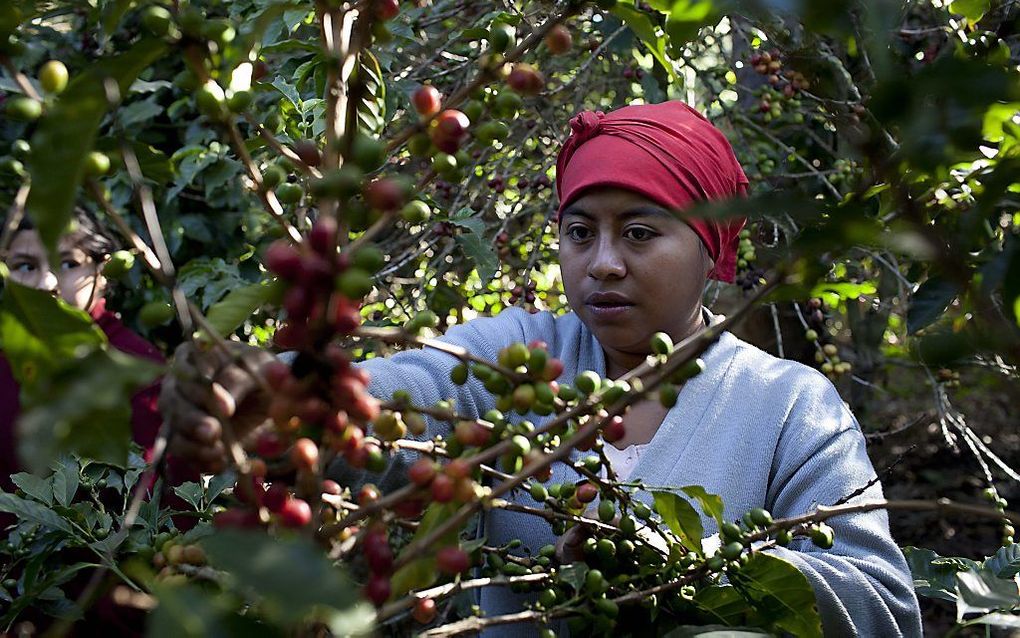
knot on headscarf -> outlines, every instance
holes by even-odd
[[[679,100],[659,104],[627,106],[608,113],[584,111],[570,120],[571,134],[562,147],[557,158],[556,184],[560,200],[558,215],[585,191],[598,186],[618,187],[636,192],[671,210],[682,210],[695,203],[744,195],[748,182],[725,136],[697,111]],[[716,264],[709,277],[729,282],[734,281],[740,230],[745,222],[744,218],[728,219],[704,219],[685,217],[684,221],[696,232]]]
[[[599,133],[601,124],[606,116],[604,112],[600,111],[583,111],[569,121],[572,133],[570,138],[573,142],[575,146],[582,144]]]

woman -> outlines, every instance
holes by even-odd
[[[542,340],[566,366],[560,380],[569,381],[586,368],[615,379],[645,360],[653,333],[666,331],[676,343],[695,333],[714,317],[700,303],[707,277],[733,281],[740,221],[679,219],[669,212],[694,203],[742,194],[748,184],[725,138],[706,119],[682,102],[625,107],[608,114],[584,112],[571,121],[572,132],[557,161],[561,269],[564,289],[573,312],[562,316],[510,309],[493,318],[479,319],[451,329],[443,338],[490,360],[509,343]],[[778,516],[793,516],[842,499],[875,478],[860,429],[833,386],[820,373],[799,364],[774,358],[726,332],[703,356],[707,370],[684,385],[674,408],[667,410],[651,399],[634,405],[626,415],[627,433],[612,456],[629,455],[630,477],[655,485],[700,485],[723,498],[729,520],[754,507],[765,507]],[[833,518],[836,546],[824,553],[804,541],[771,551],[801,568],[815,590],[827,635],[921,635],[918,607],[905,561],[891,538],[884,511]],[[178,449],[208,466],[222,466],[223,447],[216,422],[197,406],[208,406],[228,415],[244,401],[243,420],[258,421],[265,416],[247,408],[263,403],[244,373],[229,365],[217,370],[208,362],[204,373],[217,381],[214,394],[196,386],[167,387],[162,398],[179,433]],[[364,362],[374,395],[387,398],[397,389],[408,389],[417,405],[456,396],[459,411],[477,417],[493,407],[494,399],[475,379],[461,387],[449,382],[450,357],[427,349]],[[487,513],[483,523],[487,544],[499,546],[519,537],[533,551],[556,540],[547,521],[499,510]],[[488,617],[520,610],[521,597],[488,587],[481,592],[481,606]],[[391,464],[381,482],[402,480],[410,454]],[[572,470],[559,463],[553,469],[553,482],[578,479]],[[359,474],[338,466],[336,472],[343,480],[358,481]],[[877,483],[863,492],[863,498],[882,497]],[[533,628],[509,626],[493,633],[531,632]]]
[[[114,313],[107,310],[104,297],[107,281],[102,273],[102,264],[116,248],[115,242],[92,215],[83,209],[77,209],[74,214],[75,230],[62,238],[58,245],[59,264],[50,264],[48,254],[37,231],[26,217],[15,230],[7,250],[1,255],[12,282],[25,286],[49,291],[71,306],[88,313],[103,331],[111,346],[123,352],[161,364],[166,360],[154,346],[127,328]],[[20,412],[19,387],[15,374],[6,358],[0,352],[0,488],[9,493],[16,489],[9,476],[20,471],[16,453],[15,423]],[[157,381],[132,396],[132,439],[147,450],[154,444],[162,420],[157,404],[161,385]],[[185,465],[177,464],[171,469],[176,484],[183,480],[194,480],[198,475]]]

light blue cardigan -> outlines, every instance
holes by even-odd
[[[632,480],[642,479],[650,486],[700,485],[723,498],[726,519],[735,519],[753,507],[766,507],[776,518],[803,514],[817,504],[832,504],[869,482],[875,475],[859,426],[832,384],[814,369],[770,355],[726,332],[704,356],[706,371],[683,386],[676,406],[670,410],[634,470]],[[837,536],[833,549],[823,552],[804,540],[771,551],[799,567],[815,590],[826,636],[921,636],[919,607],[905,560],[891,537],[884,510],[830,519]],[[546,341],[551,354],[566,365],[560,381],[569,382],[582,370],[605,374],[604,353],[593,335],[573,313],[560,316],[509,309],[492,318],[477,319],[449,330],[442,340],[465,347],[474,354],[494,361],[500,349],[513,342]],[[454,386],[447,375],[456,361],[448,355],[425,348],[362,363],[372,376],[370,391],[377,397],[389,398],[396,389],[408,389],[417,404],[430,404],[441,399],[455,399],[460,412],[479,417],[494,406],[494,399],[474,377],[465,386]],[[532,552],[556,540],[547,522],[536,517],[494,510],[483,521],[487,544],[497,546],[519,537]],[[504,589],[487,588],[481,592],[481,606],[488,616],[519,611],[523,598]],[[406,466],[416,458],[410,454],[393,462],[383,477],[332,468],[345,481],[371,480],[389,486],[405,482]],[[528,625],[507,625],[485,635],[534,635],[535,628]],[[555,465],[552,481],[578,480],[575,472],[561,463]],[[882,498],[882,488],[876,484],[858,498]],[[516,494],[517,501],[534,506],[528,493]],[[716,532],[714,520],[704,519],[706,534]],[[432,437],[440,430],[432,430],[422,438]]]

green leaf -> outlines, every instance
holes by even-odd
[[[937,276],[931,276],[914,293],[909,303],[907,318],[907,328],[908,334],[913,334],[936,321],[944,312],[959,293],[959,289],[954,283]]]
[[[149,383],[161,372],[161,368],[150,361],[128,355],[116,350],[99,350],[84,358],[71,361],[64,367],[23,391],[24,405],[18,425],[20,454],[29,469],[41,470],[62,453],[75,453],[90,458],[123,466],[127,461],[131,438],[131,398],[138,389]]]
[[[963,16],[972,23],[978,22],[991,7],[991,0],[954,0],[950,5],[950,11]]]
[[[673,629],[664,635],[663,638],[767,638],[773,635],[760,630],[751,628],[732,627],[721,625],[703,625],[699,626],[685,625]]]
[[[679,51],[697,36],[701,28],[717,21],[718,17],[713,9],[713,3],[708,0],[677,0],[673,5],[666,22],[665,30],[669,38],[669,46],[671,51]]]
[[[680,488],[684,493],[698,501],[704,513],[714,519],[720,526],[723,522],[724,508],[723,500],[719,495],[708,493],[702,486],[692,485]]]
[[[684,546],[693,551],[703,553],[701,542],[704,534],[704,528],[699,514],[690,503],[681,497],[671,492],[655,491],[653,495],[655,508],[669,528],[677,535]]]
[[[866,281],[861,283],[843,282],[821,282],[814,287],[811,291],[810,296],[815,297],[822,297],[829,307],[837,307],[842,300],[851,299],[856,299],[861,296],[874,294],[877,290],[874,283]]]
[[[730,574],[730,581],[753,606],[763,618],[776,628],[801,638],[822,637],[821,621],[817,609],[814,591],[804,574],[792,564],[774,555],[757,552],[737,571]]]
[[[210,325],[219,337],[226,337],[236,330],[257,310],[270,301],[279,297],[284,288],[283,283],[275,279],[271,279],[232,290],[221,300],[210,307],[206,316]],[[209,337],[203,331],[203,338]]]
[[[232,638],[236,636],[256,636],[268,638],[282,638],[285,634],[280,629],[251,616],[240,614],[225,596],[212,594],[208,589],[189,584],[174,586],[157,583],[154,588],[159,604],[151,613],[147,620],[147,638]]]
[[[958,621],[962,621],[966,614],[975,613],[984,613],[997,610],[1009,610],[1015,606],[1020,605],[1020,595],[1018,591],[1016,582],[1012,579],[1000,578],[986,568],[970,571],[961,571],[956,575],[957,585],[957,613]]]
[[[265,615],[287,625],[293,625],[305,619],[318,608],[347,609],[358,601],[357,588],[338,567],[334,566],[315,543],[304,537],[270,537],[264,533],[229,530],[219,532],[201,541],[209,556],[210,564],[227,572],[242,591],[253,591],[261,600],[260,609]]]
[[[467,257],[473,260],[480,279],[484,282],[491,281],[498,268],[499,261],[491,242],[485,242],[481,236],[472,232],[456,235],[456,242],[462,249]]]
[[[427,556],[410,562],[395,572],[391,578],[391,588],[393,597],[400,597],[411,591],[426,588],[433,584],[438,578],[436,559],[432,556]]]
[[[44,479],[32,474],[22,472],[10,476],[12,482],[29,496],[40,502],[48,506],[53,506],[53,485],[51,479]]]
[[[70,306],[48,292],[23,286],[8,280],[0,301],[0,347],[9,361],[16,380],[24,386],[35,382],[40,373],[67,361],[87,355],[106,342],[105,335],[86,313]]]
[[[38,230],[43,243],[51,252],[55,250],[60,236],[67,227],[84,174],[86,155],[93,150],[98,129],[103,117],[111,107],[109,101],[110,91],[124,95],[137,76],[165,52],[165,44],[158,40],[142,40],[123,53],[89,65],[73,76],[67,88],[42,119],[31,140],[31,152],[27,163],[33,185],[26,204],[26,211]]]
[[[729,625],[738,624],[743,621],[748,610],[747,604],[734,587],[727,585],[705,587],[697,591],[693,601],[701,614],[715,622]]]
[[[206,503],[207,507],[213,504],[215,500],[224,490],[233,485],[236,481],[236,477],[235,473],[231,471],[227,471],[211,478],[208,484],[206,498]]]
[[[204,490],[201,484],[194,482],[186,482],[178,486],[174,487],[175,494],[189,504],[195,511],[202,511],[202,501]]]
[[[987,569],[1000,578],[1011,578],[1020,573],[1020,544],[1013,543],[1013,544],[1000,548],[993,556],[985,559],[983,567]]]
[[[634,7],[633,3],[629,4],[618,2],[610,12],[622,20],[645,46],[659,64],[664,68],[671,79],[675,80],[676,76],[672,65],[665,55],[665,39],[657,34],[653,24],[648,16]]]
[[[0,493],[0,512],[6,512],[15,515],[21,522],[30,522],[42,525],[46,527],[72,534],[72,526],[52,510],[38,503],[20,498],[12,494]]]
[[[586,576],[589,570],[587,564],[583,562],[575,562],[559,568],[558,575],[560,581],[568,584],[573,588],[575,592],[581,592],[584,586]]]
[[[54,497],[58,503],[66,507],[71,503],[77,491],[80,481],[77,460],[69,456],[64,456],[54,464],[53,485],[53,489]]]

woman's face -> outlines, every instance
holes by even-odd
[[[59,244],[59,263],[51,267],[47,253],[36,230],[23,230],[16,233],[4,258],[12,280],[22,285],[52,292],[71,305],[88,312],[102,296],[105,280],[99,272],[99,263],[76,246],[76,238],[73,234],[63,237]]]
[[[599,188],[587,192],[563,211],[560,222],[560,264],[566,296],[572,308],[595,335],[609,355],[645,357],[650,351],[650,338],[657,331],[667,332],[676,342],[688,336],[701,325],[701,301],[707,275],[713,264],[694,231],[685,223],[651,200],[631,191],[617,188]]]

